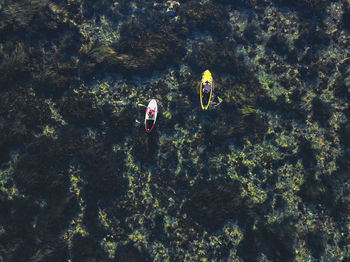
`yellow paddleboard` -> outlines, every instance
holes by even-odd
[[[209,107],[211,100],[213,89],[214,88],[213,79],[211,74],[209,70],[205,70],[202,75],[202,79],[200,85],[200,98],[201,106],[203,110],[207,110]],[[207,94],[203,93],[203,84],[207,81],[211,84],[211,88],[209,94]]]

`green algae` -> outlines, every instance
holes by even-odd
[[[151,254],[153,258],[153,261],[170,261],[171,258],[169,254],[169,249],[166,247],[165,247],[163,243],[156,241],[152,243],[152,252]]]
[[[0,169],[0,190],[8,200],[13,200],[17,198],[23,198],[24,196],[18,189],[15,184],[11,183],[12,179],[13,181],[13,176],[14,168],[18,159],[20,155],[18,152],[12,152],[11,157],[11,158],[7,164],[5,164],[9,167],[2,169]]]
[[[247,87],[245,86],[235,86],[224,92],[223,99],[226,103],[234,103],[239,109],[243,115],[250,114],[255,112],[254,106],[255,104],[256,97],[254,93],[249,93],[249,91],[246,91]]]
[[[83,222],[84,213],[86,205],[82,196],[81,190],[85,182],[80,176],[80,171],[79,166],[71,165],[69,168],[70,188],[70,192],[74,194],[78,202],[80,210],[76,217],[72,219],[68,228],[65,232],[62,233],[61,238],[67,242],[69,248],[71,249],[73,245],[72,241],[75,235],[86,236],[89,234]]]
[[[84,37],[85,38],[94,41],[98,41],[106,45],[108,45],[114,43],[118,41],[120,37],[120,27],[114,25],[116,24],[112,22],[104,15],[100,17],[100,21],[96,25],[95,21],[90,21],[83,23],[79,26],[80,32]]]

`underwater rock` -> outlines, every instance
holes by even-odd
[[[244,71],[242,64],[237,58],[233,50],[225,45],[225,42],[218,42],[210,40],[203,43],[194,43],[192,48],[192,52],[186,55],[185,59],[194,70],[199,73],[203,71],[203,68],[215,68],[215,72],[220,73],[230,73],[235,75],[239,74]]]
[[[257,114],[252,113],[245,116],[244,117],[244,124],[245,122],[244,129],[244,134],[248,136],[251,140],[252,141],[257,142],[261,142],[268,128],[266,122],[262,117]]]
[[[14,89],[3,91],[0,96],[0,133],[2,138],[0,142],[0,162],[7,161],[9,157],[9,150],[24,144],[34,138],[33,132],[40,132],[45,124],[50,124],[51,113],[49,107],[44,100],[34,94],[33,90],[22,88],[12,88]]]
[[[316,258],[316,259],[320,259],[320,258],[324,252],[324,251],[326,244],[326,239],[324,239],[324,235],[322,232],[316,231],[315,232],[311,232],[306,235],[306,243],[309,248],[311,251],[312,256]]]
[[[257,216],[262,211],[259,206],[250,205],[241,195],[241,189],[242,185],[237,181],[225,181],[222,179],[220,180],[201,182],[194,186],[184,206],[184,210],[193,220],[197,222],[210,232],[216,231],[222,227],[226,220],[230,219],[237,220],[243,224],[249,223],[253,217]]]
[[[263,224],[254,225],[253,229],[248,227],[246,230],[244,239],[240,244],[238,250],[238,255],[246,261],[257,261],[261,253],[265,254],[269,260],[276,261],[294,261],[295,255],[293,248],[295,244],[296,240],[296,235],[294,223],[293,218],[290,217],[285,219],[280,222],[276,222],[271,224],[261,225]]]
[[[67,171],[67,166],[69,158],[69,153],[64,151],[63,147],[61,148],[62,144],[55,141],[48,137],[44,137],[41,139],[36,141],[27,148],[27,153],[21,156],[15,168],[14,177],[15,181],[19,188],[32,195],[49,198],[58,198],[68,192],[69,180]],[[45,151],[45,155],[41,154]]]
[[[335,96],[342,98],[348,99],[349,102],[350,100],[350,74],[347,78],[345,75],[345,72],[342,72],[342,75],[336,79],[334,84],[333,87],[335,89],[334,92]],[[350,60],[349,61],[350,63]]]
[[[302,160],[302,165],[303,163],[304,168],[308,169],[309,168],[313,168],[316,166],[317,162],[315,155],[315,153],[311,145],[310,141],[309,141],[304,138],[300,138],[299,144],[299,148],[298,152],[299,156]]]
[[[15,212],[17,219],[13,218],[11,223],[18,223],[18,219],[26,219],[30,225],[22,232],[24,241],[32,242],[32,244],[27,243],[25,248],[19,251],[16,257],[18,261],[30,260],[29,257],[40,260],[45,259],[49,260],[66,258],[68,251],[67,243],[60,238],[60,234],[68,225],[70,221],[76,214],[79,209],[75,198],[69,191],[69,179],[67,173],[67,166],[69,158],[69,147],[64,148],[60,142],[47,137],[41,137],[30,144],[26,149],[26,153],[22,154],[16,163],[13,176],[16,185],[23,194],[23,198],[37,203],[33,206],[31,211],[26,210],[26,215],[21,215]],[[12,207],[21,207],[20,202]],[[17,224],[16,228],[21,231],[22,229]],[[25,221],[18,224],[25,226]],[[35,232],[28,231],[31,227]],[[45,157],[40,154],[45,151]],[[27,205],[31,206],[29,202]],[[65,138],[69,141],[68,137]]]
[[[123,195],[127,187],[127,181],[122,176],[124,165],[124,155],[121,151],[113,152],[110,144],[97,136],[95,139],[87,138],[83,142],[81,148],[77,151],[75,156],[80,167],[81,173],[81,178],[84,178],[85,184],[81,190],[81,196],[83,197],[85,204],[85,210],[83,220],[89,233],[97,234],[102,230],[101,226],[97,223],[98,219],[98,202],[110,198],[117,198]]]
[[[259,1],[255,0],[213,0],[214,3],[229,4],[233,7],[232,8],[238,9],[243,8],[256,8],[258,7],[267,5],[269,2],[268,0]]]
[[[29,81],[30,77],[30,70],[31,64],[30,66],[28,55],[28,51],[29,47],[24,43],[20,43],[13,41],[8,40],[1,46],[0,53],[0,68],[3,73],[0,76],[1,90],[10,89],[22,82]]]
[[[267,124],[258,114],[252,113],[242,115],[234,110],[230,111],[236,113],[226,117],[215,121],[218,125],[216,129],[209,132],[213,135],[212,140],[213,144],[220,144],[220,141],[226,143],[220,139],[226,138],[230,138],[234,137],[238,144],[244,140],[244,139],[249,138],[249,140],[257,142],[262,140],[267,130]],[[223,122],[228,123],[224,126],[221,126],[218,124]],[[225,106],[225,110],[230,107]]]
[[[276,34],[272,36],[271,36],[267,43],[266,42],[266,47],[270,48],[276,52],[278,54],[282,56],[287,54],[289,51],[289,49],[286,41],[283,37]]]
[[[74,130],[67,128],[58,133],[58,137],[54,140],[52,137],[42,136],[28,144],[16,163],[13,176],[15,183],[22,192],[33,196],[48,199],[64,199],[64,197],[69,191],[68,164],[72,156],[74,151],[80,149],[80,142],[79,138]],[[45,152],[44,156],[41,152]]]
[[[82,236],[79,234],[75,234],[73,238],[72,257],[74,261],[102,261],[100,262],[107,261],[105,262],[110,261],[105,253],[96,240],[91,236]]]
[[[316,50],[310,48],[302,57],[301,59],[301,63],[306,64],[304,65],[309,65],[317,62],[319,58],[318,59],[318,54]]]
[[[156,152],[158,151],[157,134],[157,127],[155,127],[155,129],[146,137],[144,137],[144,129],[138,128],[138,134],[135,138],[133,142],[133,147],[132,151],[134,156],[135,156],[135,160],[140,161],[143,163],[147,163],[154,164],[156,163]]]
[[[103,112],[101,107],[97,105],[97,102],[92,94],[84,91],[79,92],[79,91],[70,90],[68,94],[58,103],[61,113],[66,121],[72,124],[82,126],[90,126],[94,127],[98,126],[100,122],[103,118]]]
[[[152,32],[143,25],[136,22],[132,22],[123,25],[120,30],[120,40],[112,45],[111,47],[97,46],[90,51],[91,56],[95,59],[100,60],[102,55],[102,60],[108,67],[115,68],[118,72],[128,76],[135,74],[149,75],[155,70],[163,68],[170,64],[175,64],[179,62],[184,52],[183,45],[183,40],[178,38],[177,36],[170,32]],[[129,32],[133,32],[132,36]]]
[[[79,206],[77,201],[74,195],[69,193],[58,200],[51,200],[47,202],[47,206],[41,209],[38,215],[36,228],[38,233],[43,241],[58,238],[63,230],[65,230],[70,224],[72,219],[75,218],[79,211]]]
[[[180,23],[185,27],[189,28],[188,30],[189,34],[194,29],[200,31],[204,31],[208,30],[214,35],[218,37],[223,37],[230,32],[230,28],[227,23],[224,22],[228,19],[228,15],[225,9],[220,7],[220,5],[214,4],[209,1],[202,3],[195,1],[190,1],[181,5],[179,9]]]
[[[24,28],[28,27],[28,29],[32,31],[38,31],[38,27],[47,26],[43,22],[40,26],[40,21],[48,21],[51,19],[46,19],[46,14],[47,16],[46,8],[48,1],[24,1],[20,2],[16,2],[4,4],[4,8],[1,10],[2,14],[2,17],[0,25],[0,29],[8,32],[20,30]],[[29,28],[29,24],[31,24],[31,28]]]
[[[89,20],[94,18],[95,17],[93,16],[98,17],[100,16],[98,15],[104,11],[108,11],[112,9],[112,6],[113,2],[111,1],[98,1],[84,0],[86,1],[82,1],[81,10],[82,10],[82,14],[84,17],[84,18]]]
[[[340,140],[341,143],[344,149],[347,150],[350,148],[350,125],[349,123],[345,123],[341,125],[338,131],[339,136]],[[345,151],[344,153],[346,153]]]
[[[287,0],[272,0],[272,2],[280,6],[285,6],[293,10],[293,9],[297,11],[304,18],[309,18],[315,16],[317,16],[321,17],[324,15],[325,11],[329,5],[332,1],[330,0],[297,0],[292,2]]]
[[[335,205],[335,194],[333,186],[337,181],[331,181],[330,178],[323,177],[320,179],[315,178],[315,175],[309,173],[301,187],[300,191],[298,193],[303,200],[304,203],[311,203],[315,205],[320,204],[324,206],[329,208]]]
[[[300,106],[301,99],[302,95],[301,91],[299,89],[295,89],[290,95],[289,97],[290,101],[289,103],[287,102],[284,95],[277,97],[276,102],[271,99],[265,99],[259,100],[259,106],[261,106],[267,110],[269,110],[274,111],[272,110],[288,112],[284,117],[287,119],[295,119],[299,121],[304,122],[308,113],[305,109]],[[285,81],[289,81],[289,79]]]
[[[316,65],[314,64],[310,65],[312,66],[305,66],[300,68],[300,73],[301,77],[306,79],[310,81],[312,81],[316,79],[318,75],[319,71]]]
[[[313,120],[318,122],[320,125],[320,126],[325,128],[329,125],[328,122],[329,119],[332,113],[331,110],[331,106],[328,104],[322,101],[317,97],[315,98],[314,98],[312,102],[313,114]]]
[[[248,24],[245,28],[243,34],[243,35],[245,39],[252,43],[255,43],[260,33],[261,28],[260,30],[257,26],[257,25],[252,24]]]
[[[122,246],[116,250],[116,256],[115,254],[116,260],[118,262],[146,262],[151,261],[149,256],[144,252],[140,252],[137,248],[130,244],[124,246]]]
[[[340,198],[337,202],[332,211],[331,215],[334,220],[341,225],[345,225],[348,218],[347,217],[347,216],[350,212],[350,200]]]
[[[221,227],[227,219],[235,217],[235,213],[237,214],[242,200],[240,196],[240,186],[238,182],[234,183],[223,183],[223,181],[217,181],[213,182],[200,183],[193,191],[184,207],[184,211],[194,220],[205,226],[208,230],[215,231]]]
[[[0,66],[4,73],[0,77],[0,82],[7,83],[3,86],[12,86],[17,83],[26,84],[31,81],[31,86],[38,94],[43,93],[51,97],[56,95],[60,96],[77,71],[76,64],[77,60],[75,56],[80,48],[80,35],[78,29],[71,26],[61,17],[57,17],[55,13],[48,7],[49,1],[24,1],[20,3],[6,3],[0,24],[4,26],[2,34],[4,40],[6,39],[4,47],[0,52],[5,50],[3,58],[7,60],[5,64],[2,60]],[[19,34],[22,41],[17,41]]]
[[[342,24],[344,29],[349,30],[350,30],[350,8],[349,6],[346,10],[345,8],[342,18]]]
[[[22,260],[25,259],[29,259],[33,251],[29,248],[25,248],[26,245],[30,245],[30,247],[33,247],[33,240],[32,238],[35,233],[33,228],[31,227],[31,223],[36,215],[39,209],[32,199],[22,200],[17,199],[10,201],[5,201],[1,197],[0,203],[0,207],[3,212],[1,218],[2,229],[2,233],[0,236],[1,247],[2,249],[1,255],[6,259],[14,261],[15,256],[16,257]]]
[[[100,198],[111,196],[117,197],[123,194],[126,188],[126,180],[121,175],[124,168],[124,155],[121,151],[116,152],[112,152],[112,148],[103,140],[96,139],[96,141],[92,140],[88,140],[77,154],[83,175],[82,176],[86,179],[87,185],[83,190],[83,194],[93,195]],[[105,163],[102,166],[101,163]]]
[[[110,112],[104,108],[104,113],[105,117],[109,120],[107,124],[108,128],[107,127],[106,137],[108,137],[108,139],[116,139],[121,140],[125,136],[134,132],[136,128],[132,120],[134,120],[137,113],[135,109],[132,105],[128,104],[129,105],[125,105],[121,111],[117,113]]]
[[[312,49],[317,50],[330,44],[330,39],[328,35],[320,28],[315,24],[313,23],[304,23],[299,25],[299,38],[294,41],[294,45],[299,48],[311,47]]]

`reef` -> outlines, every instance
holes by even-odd
[[[350,77],[350,5],[348,1],[275,0],[143,1],[94,1],[86,0],[0,1],[0,211],[0,261],[280,261],[350,261],[350,182],[350,127],[349,123]],[[204,69],[209,69],[213,74],[215,98],[220,104],[205,111],[201,109],[199,99],[199,83]],[[148,135],[143,128],[145,106],[152,97],[161,101],[155,129]]]

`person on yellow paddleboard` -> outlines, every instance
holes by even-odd
[[[214,102],[215,96],[213,92],[214,86],[213,79],[210,71],[208,70],[207,70],[203,72],[202,78],[200,86],[201,86],[200,94],[200,98],[201,106],[203,110],[207,110],[210,106],[218,106],[222,101],[222,99],[218,97],[218,102]]]
[[[203,86],[203,90],[201,90],[205,93],[209,93],[211,89],[211,84],[207,81],[201,86]]]

